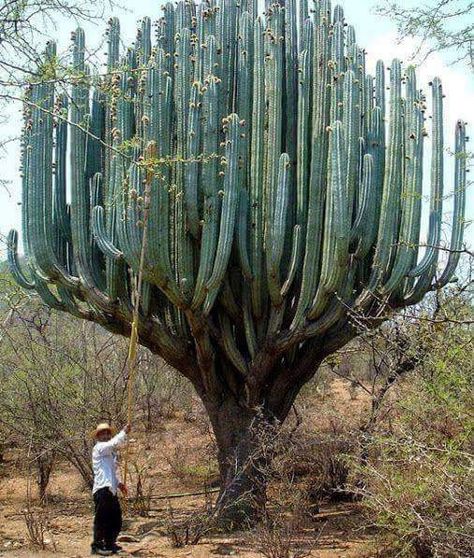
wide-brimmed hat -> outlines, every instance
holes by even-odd
[[[105,422],[102,423],[99,423],[93,433],[93,437],[97,437],[99,433],[105,431],[109,431],[112,435],[114,432],[113,426],[112,428],[109,423]]]

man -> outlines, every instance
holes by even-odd
[[[125,485],[118,479],[118,461],[116,449],[125,443],[127,435],[130,431],[130,424],[126,425],[123,430],[113,437],[112,427],[107,423],[100,423],[94,433],[96,441],[92,454],[92,463],[94,476],[93,495],[95,507],[93,542],[91,546],[91,553],[103,556],[109,556],[118,552],[122,548],[115,544],[122,525],[122,520],[120,504],[117,494],[118,488],[125,496],[127,492]]]

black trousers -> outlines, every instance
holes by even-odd
[[[118,536],[122,526],[122,516],[120,504],[118,496],[113,494],[107,486],[94,493],[95,514],[94,521],[93,541],[92,546],[94,548],[111,549],[115,542]]]

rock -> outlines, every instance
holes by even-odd
[[[237,555],[237,551],[230,545],[226,544],[221,544],[211,551],[213,554],[220,555],[229,556],[233,556]]]
[[[136,530],[138,535],[144,535],[155,529],[155,528],[163,523],[162,521],[148,521],[148,522],[141,524]]]
[[[131,543],[135,543],[140,542],[140,539],[134,536],[127,534],[123,534],[119,536],[117,540],[120,542]]]

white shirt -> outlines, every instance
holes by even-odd
[[[117,472],[118,458],[115,450],[126,441],[126,432],[123,430],[107,442],[97,442],[93,448],[92,457],[92,464],[94,476],[93,494],[100,489],[105,487],[109,487],[113,494],[116,494],[119,482]]]

